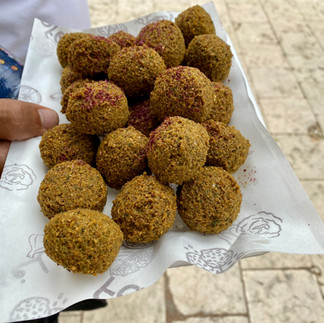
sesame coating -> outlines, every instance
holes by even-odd
[[[124,235],[126,241],[137,243],[148,243],[157,240],[171,228],[175,220],[176,214],[176,197],[174,191],[167,185],[162,184],[153,176],[143,174],[136,177],[125,184],[115,198],[111,212],[113,220],[119,225]]]
[[[198,35],[205,34],[215,34],[215,28],[211,18],[209,14],[205,10],[205,9],[198,5],[196,5],[187,9],[182,12],[176,17],[175,22],[182,32],[187,46],[193,38]]]
[[[245,161],[248,155],[250,144],[248,140],[242,136],[241,132],[233,126],[228,126],[220,122],[217,122],[213,120],[208,120],[202,124],[206,129],[210,137],[209,144],[209,148],[207,156],[206,164],[212,166],[217,166],[223,168],[230,173],[236,172]]]
[[[161,122],[166,116],[180,116],[199,122],[207,120],[214,103],[214,90],[211,81],[201,72],[196,68],[185,66],[177,66],[166,70],[156,79],[153,90],[150,95],[150,99],[152,112]]]
[[[180,117],[167,117],[158,128],[151,132],[146,150],[147,154],[149,168],[162,182],[180,184],[193,178],[205,163],[209,144],[209,137],[207,132],[203,126],[191,120]]]
[[[45,165],[50,168],[61,162],[78,159],[83,160],[89,164],[93,164],[99,143],[98,137],[81,133],[71,124],[60,124],[46,131],[42,136],[39,146],[41,157]]]
[[[87,208],[102,211],[106,203],[107,195],[107,187],[102,177],[98,171],[82,160],[74,160],[60,163],[51,168],[46,174],[40,185],[37,198],[43,213],[46,217],[51,218],[61,212],[78,208]]]
[[[57,56],[60,64],[64,69],[68,64],[68,57],[69,49],[72,43],[75,41],[85,37],[88,37],[90,34],[78,32],[74,32],[70,33],[65,33],[60,39],[57,45]]]
[[[146,46],[133,46],[124,48],[112,58],[108,71],[108,78],[124,90],[126,96],[131,98],[134,97],[147,97],[153,88],[155,79],[160,73],[166,69],[165,63],[159,54],[153,49]]]
[[[87,83],[83,86],[72,93],[70,95],[66,112],[67,119],[77,127],[81,132],[89,134],[97,134],[99,135],[110,132],[116,129],[124,126],[127,122],[129,115],[128,105],[127,100],[122,90],[113,83],[105,81],[99,81],[97,82]]]
[[[86,76],[90,77],[94,77],[101,73],[105,74],[109,66],[111,58],[120,50],[120,46],[113,41],[101,36],[95,36],[91,35],[91,36],[79,40],[72,43],[69,50],[68,62],[72,70],[76,72],[81,73]]]
[[[233,94],[231,88],[227,86],[220,82],[212,82],[214,89],[214,103],[213,107],[210,112],[208,118],[217,121],[222,122],[225,124],[229,124],[234,110]]]
[[[195,67],[202,71],[211,81],[216,82],[221,82],[225,80],[228,76],[232,63],[232,53],[229,45],[225,43],[222,39],[217,36],[213,34],[205,34],[194,37],[187,47],[186,56],[186,64],[189,66]]]
[[[107,271],[117,256],[123,240],[123,235],[118,225],[106,215],[98,211],[80,208],[60,213],[53,218],[45,225],[43,241],[45,252],[49,258],[66,269],[75,273],[79,273],[95,275],[103,273]]]
[[[177,201],[179,214],[184,222],[190,229],[203,233],[217,234],[229,227],[237,217],[240,211],[242,199],[242,194],[239,186],[233,176],[221,168],[212,166],[205,167],[199,172],[195,178],[190,181],[186,182],[179,188]]]
[[[109,186],[116,189],[120,189],[126,182],[138,175],[142,174],[147,167],[146,153],[145,148],[148,141],[147,137],[133,127],[130,126],[126,128],[120,128],[106,135],[102,140],[98,149],[96,160],[96,166],[99,171],[104,177]]]
[[[167,20],[160,20],[148,24],[142,28],[135,40],[135,45],[142,45],[144,44],[156,50],[160,55],[163,59],[167,67],[177,66],[181,63],[184,57],[185,51],[185,42],[181,31],[176,24],[171,21]]]
[[[134,45],[135,40],[135,36],[121,30],[117,32],[110,35],[108,38],[116,43],[120,46],[120,48],[128,47]]]

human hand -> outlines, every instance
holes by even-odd
[[[58,124],[59,120],[57,113],[53,110],[36,104],[18,100],[6,99],[0,99],[0,177],[2,172],[9,149],[11,141],[18,140],[23,140],[42,135],[46,130]]]

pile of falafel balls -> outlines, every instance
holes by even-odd
[[[50,219],[44,230],[44,245],[46,254],[55,262],[70,271],[94,275],[105,272],[116,258],[123,241],[134,243],[147,243],[157,240],[173,226],[177,211],[185,224],[191,229],[206,234],[216,234],[228,228],[237,217],[240,211],[242,196],[239,185],[232,175],[247,159],[250,143],[239,131],[229,124],[234,109],[232,90],[222,83],[228,76],[231,67],[232,53],[229,45],[217,36],[210,15],[201,7],[196,5],[180,13],[173,22],[168,20],[154,21],[143,27],[136,37],[123,31],[116,32],[107,38],[79,32],[64,34],[57,45],[57,57],[63,69],[60,83],[62,90],[62,111],[70,123],[59,125],[47,131],[42,138],[39,146],[42,159],[49,169],[40,185],[37,199],[44,215]],[[118,191],[111,210],[111,218],[103,213],[107,198],[107,185]],[[175,184],[177,189],[171,188],[170,184]]]

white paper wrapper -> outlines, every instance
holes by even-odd
[[[217,35],[230,44],[234,54],[232,68],[226,84],[230,86],[233,92],[235,109],[231,122],[252,143],[247,161],[234,176],[240,185],[244,197],[239,217],[229,229],[218,235],[206,235],[189,231],[179,217],[171,230],[157,242],[145,245],[126,245],[122,247],[116,260],[107,272],[96,277],[71,273],[57,265],[46,256],[43,247],[43,229],[48,220],[42,214],[36,198],[39,186],[47,171],[41,159],[38,147],[41,138],[36,138],[12,144],[0,182],[0,198],[1,202],[0,219],[1,226],[0,275],[0,321],[17,321],[49,316],[79,301],[90,298],[111,298],[134,292],[151,285],[158,280],[168,267],[189,264],[194,264],[216,274],[224,272],[244,257],[271,251],[306,254],[324,254],[324,225],[315,210],[286,159],[257,116],[258,110],[233,47],[224,30],[212,2],[203,6],[210,14],[216,26]],[[59,82],[62,70],[56,56],[56,45],[63,33],[74,31],[35,20],[21,86],[19,99],[50,107],[59,112],[61,95]],[[107,36],[119,30],[123,30],[136,36],[144,25],[159,19],[175,20],[176,12],[159,12],[126,23],[87,30],[94,34]],[[109,216],[112,203],[117,191],[109,189],[109,197],[104,212]],[[65,117],[60,114],[60,122],[66,122]]]

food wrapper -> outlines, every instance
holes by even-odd
[[[218,275],[236,264],[241,258],[271,251],[304,254],[324,254],[324,225],[303,189],[287,160],[260,120],[258,109],[233,46],[223,27],[212,3],[208,3],[203,6],[210,14],[215,25],[217,35],[230,45],[233,53],[232,67],[228,78],[224,83],[232,89],[235,108],[231,122],[252,143],[246,162],[234,175],[242,190],[243,198],[240,214],[231,227],[217,235],[206,235],[189,230],[178,216],[171,230],[157,241],[147,244],[124,244],[108,272],[95,276],[72,273],[54,263],[43,251],[43,229],[48,220],[41,212],[37,200],[38,188],[48,169],[42,162],[38,147],[41,137],[12,143],[0,183],[1,208],[0,213],[1,232],[0,269],[0,321],[17,321],[45,317],[60,311],[81,300],[92,298],[108,299],[135,292],[151,285],[157,281],[168,267],[192,264]],[[61,92],[59,83],[62,71],[56,55],[56,44],[65,32],[79,31],[51,25],[36,19],[34,25],[20,89],[19,99],[40,104],[60,111]],[[85,30],[96,35],[107,36],[121,29],[136,36],[145,24],[162,19],[174,20],[178,12],[158,12],[124,23]],[[110,210],[117,191],[109,188],[108,199],[104,212],[110,217]],[[60,113],[60,123],[68,122]]]

